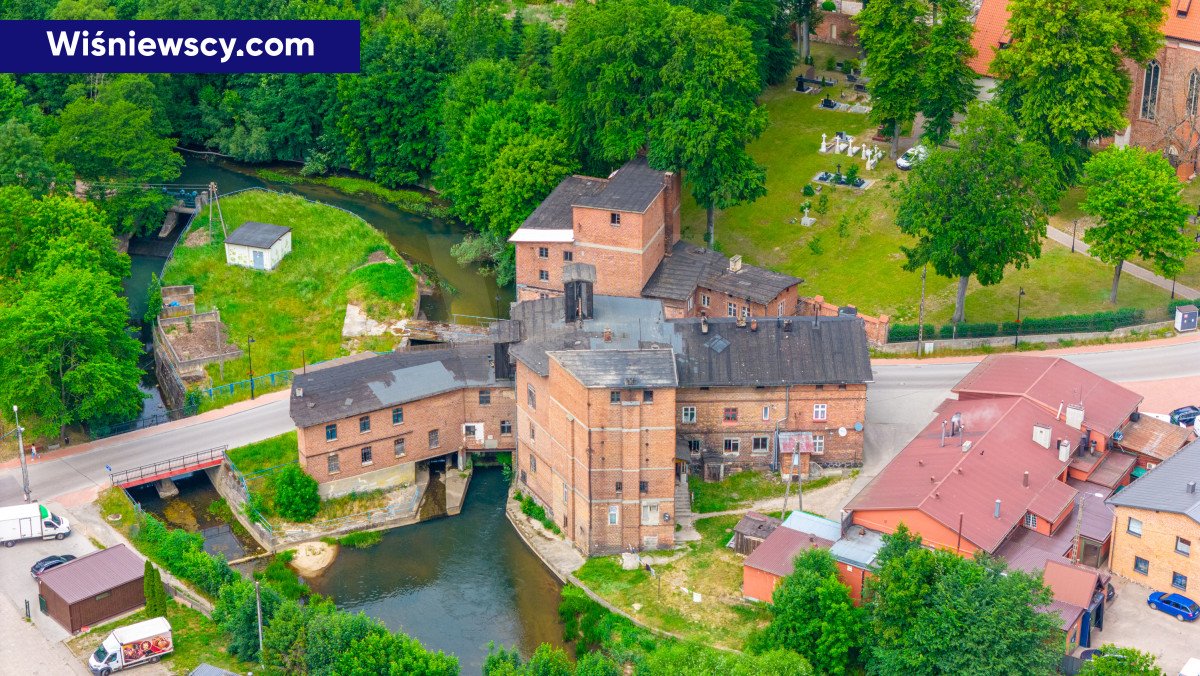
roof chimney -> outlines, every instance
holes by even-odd
[[[941,424],[941,437],[939,446],[944,448],[944,444],[946,436],[946,429],[947,421],[943,420]]]
[[[1071,450],[1070,441],[1063,439],[1058,439],[1058,453],[1059,461],[1064,463],[1069,462]]]
[[[1050,447],[1051,434],[1052,432],[1049,426],[1038,424],[1034,424],[1032,437],[1034,442],[1047,449]]]
[[[1076,429],[1081,429],[1084,418],[1084,408],[1082,404],[1072,404],[1066,406],[1065,415],[1065,423],[1069,426]]]
[[[612,342],[613,334],[612,329],[608,327],[605,327],[603,333],[603,341],[607,343]]]
[[[1187,493],[1192,494],[1196,492],[1196,481],[1189,481],[1187,484]]]
[[[999,519],[1001,511],[1001,500],[997,498],[995,502],[994,513],[994,518]]]
[[[1025,487],[1029,487],[1029,471],[1024,471],[1023,478],[1023,486]]]
[[[758,329],[758,323],[756,319],[752,319],[750,323],[750,330],[755,333]]]
[[[709,330],[708,320],[706,316],[701,316],[700,326],[700,330],[702,334],[707,334]]]
[[[729,258],[729,262],[728,266],[730,272],[734,273],[738,273],[742,268],[742,257],[739,253],[739,255],[735,255]]]
[[[1056,420],[1062,420],[1063,410],[1065,405],[1064,401],[1060,400],[1060,405],[1057,412],[1056,416]]]

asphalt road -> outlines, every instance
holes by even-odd
[[[277,400],[220,418],[130,439],[123,435],[98,448],[74,456],[40,462],[29,469],[34,498],[45,500],[66,494],[109,485],[105,464],[120,470],[223,445],[231,448],[275,436],[293,429],[285,400]],[[874,368],[875,382],[869,386],[864,475],[873,475],[932,418],[934,407],[949,395],[949,390],[974,364],[934,364],[896,365],[877,362]],[[1070,361],[1115,381],[1159,380],[1200,376],[1200,341],[1163,346],[1116,350],[1069,356]],[[0,504],[12,504],[21,500],[19,468],[0,473]]]

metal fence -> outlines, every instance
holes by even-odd
[[[183,407],[169,410],[164,412],[120,423],[89,425],[89,434],[93,440],[134,431],[154,426],[193,415],[198,411],[198,401],[188,401]]]
[[[129,469],[110,472],[110,479],[113,486],[127,484],[132,482],[189,468],[202,469],[215,463],[225,462],[227,446],[217,447]]]
[[[210,399],[225,395],[233,395],[238,391],[250,389],[251,379],[205,388],[191,390]],[[272,388],[290,383],[294,376],[293,371],[280,371],[252,378],[256,391],[265,388]]]

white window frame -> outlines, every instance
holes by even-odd
[[[766,421],[770,421],[770,406],[762,406],[762,420]]]
[[[547,270],[539,270],[539,281],[549,281],[549,275]]]
[[[1129,517],[1127,523],[1127,533],[1141,538],[1143,531],[1143,524],[1141,520],[1133,517]]]
[[[406,456],[406,437],[401,437],[393,440],[393,447],[394,457],[399,458]]]
[[[1024,526],[1032,530],[1036,530],[1038,523],[1038,517],[1031,512],[1027,512],[1024,517]]]
[[[813,455],[819,455],[825,452],[825,435],[814,434],[812,438],[813,440]]]
[[[707,294],[700,294],[700,303],[702,307],[707,308],[710,306],[710,296]]]
[[[683,406],[681,409],[681,423],[690,424],[696,423],[697,417],[697,410],[695,406]]]
[[[608,509],[608,525],[613,526],[619,525],[619,521],[620,509],[618,505],[610,505]]]
[[[737,308],[736,304],[732,303],[727,303],[727,316],[736,318],[737,314]]]
[[[752,438],[752,454],[764,454],[770,452],[770,437],[766,435],[757,435]],[[758,448],[760,440],[762,443],[762,447]]]
[[[740,437],[725,437],[723,440],[723,453],[730,455],[740,455]]]
[[[813,420],[819,422],[828,421],[828,405],[823,403],[813,404]]]
[[[549,259],[549,247],[538,247],[537,252],[539,259]]]
[[[654,502],[643,502],[641,505],[641,525],[646,526],[660,525],[660,503],[656,501]]]

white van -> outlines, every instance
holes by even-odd
[[[52,513],[44,506],[37,503],[0,507],[0,542],[11,548],[18,540],[31,538],[54,539],[61,540],[72,532],[69,521]]]
[[[148,662],[152,663],[157,662],[165,655],[173,651],[172,629],[168,621],[162,616],[114,630],[88,659],[91,672],[97,676],[107,676],[113,672]]]

